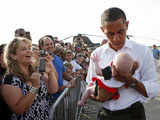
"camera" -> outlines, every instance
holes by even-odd
[[[43,50],[40,50],[40,57],[44,57],[47,56],[47,52]]]
[[[47,56],[47,52],[43,50],[40,50],[40,62],[39,71],[40,73],[45,72],[45,65],[46,67],[45,59],[43,57]]]
[[[40,73],[45,72],[45,65],[46,67],[45,59],[41,58],[40,61],[39,71]]]

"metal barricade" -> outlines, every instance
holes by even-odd
[[[80,79],[81,78],[77,78],[75,81],[75,87],[70,89],[71,88],[65,88],[65,89],[52,106],[50,110],[49,120],[79,120],[79,114],[81,110],[81,107],[77,107],[77,103],[80,98],[86,87],[86,83],[85,81]]]

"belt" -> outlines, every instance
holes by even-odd
[[[102,109],[108,114],[116,115],[127,114],[131,112],[133,112],[137,110],[143,109],[143,104],[139,102],[137,102],[133,104],[129,107],[125,109],[115,111],[111,111],[105,108]]]

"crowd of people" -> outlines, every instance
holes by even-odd
[[[41,119],[43,120],[47,120],[49,116],[49,109],[57,99],[63,90],[67,87],[76,87],[73,80],[77,77],[81,77],[82,81],[86,78],[89,61],[90,52],[87,48],[87,46],[84,47],[78,46],[76,42],[73,44],[69,43],[65,43],[59,40],[51,35],[46,35],[40,38],[38,44],[32,44],[31,35],[22,28],[19,29],[15,30],[15,37],[12,41],[7,44],[2,44],[0,47],[0,83],[1,81],[0,87],[1,91],[0,98],[0,103],[1,105],[0,110],[0,114],[4,116],[5,119],[18,120],[27,120],[32,119],[37,120]]]
[[[125,13],[119,8],[112,7],[104,11],[101,17],[101,30],[107,37],[102,41],[101,46],[92,51],[89,48],[81,36],[75,37],[72,44],[68,42],[59,41],[58,38],[51,35],[42,36],[37,44],[32,44],[32,38],[29,31],[26,31],[22,28],[15,30],[15,38],[7,44],[1,44],[0,49],[0,114],[7,120],[47,120],[49,116],[49,110],[65,88],[69,87],[71,88],[75,87],[75,78],[80,78],[88,83],[91,87],[91,83],[96,85],[92,91],[90,98],[101,102],[103,101],[102,108],[98,111],[97,120],[146,120],[145,111],[142,103],[146,101],[146,99],[156,97],[159,91],[159,86],[157,82],[157,74],[152,56],[157,57],[157,50],[153,50],[153,55],[147,47],[136,43],[126,37],[129,22],[127,21]],[[111,64],[115,57],[120,53],[126,53],[136,61],[136,67],[132,67],[127,72],[123,72],[114,65],[111,65],[111,72],[115,72],[112,75],[115,82],[123,83],[124,84],[116,88],[116,93],[120,96],[116,99],[109,99],[108,95],[112,98],[116,94],[110,94],[105,91],[103,87],[97,86],[96,82],[91,81],[95,78],[99,76],[99,72]],[[101,96],[107,96],[102,98],[95,98],[96,89],[99,93],[102,89]],[[100,81],[106,79],[104,74],[101,75]],[[124,62],[121,66],[125,66]],[[111,82],[107,82],[108,85]],[[84,104],[84,102],[79,104]]]

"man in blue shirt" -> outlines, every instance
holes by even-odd
[[[50,95],[50,105],[53,104],[54,100],[56,100],[59,96],[61,93],[67,86],[64,86],[63,83],[63,78],[68,81],[71,81],[72,86],[73,85],[73,81],[71,76],[68,75],[65,71],[65,69],[62,59],[54,54],[55,49],[55,45],[53,39],[52,41],[52,36],[47,35],[47,36],[42,37],[39,41],[39,46],[40,50],[42,50],[46,51],[53,56],[53,64],[55,68],[58,75],[58,79],[59,89],[57,93],[55,94]]]
[[[159,60],[160,52],[157,48],[157,46],[155,45],[152,46],[153,50],[152,48],[153,56],[156,60]]]
[[[159,61],[160,55],[160,51],[158,50],[156,45],[153,45],[152,47],[152,51],[154,59],[154,60],[156,67],[157,72],[159,69]]]

